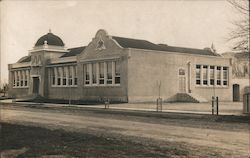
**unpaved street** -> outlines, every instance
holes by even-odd
[[[200,119],[196,116],[194,120],[191,116],[187,116],[188,119],[181,115],[176,117],[169,114],[170,117],[160,117],[151,116],[149,112],[144,115],[126,115],[121,112],[111,111],[103,109],[80,109],[64,108],[60,109],[52,108],[41,108],[33,107],[33,108],[21,106],[13,106],[1,105],[1,122],[23,125],[33,126],[54,129],[63,129],[67,131],[75,131],[79,132],[88,130],[113,136],[120,135],[125,136],[151,139],[155,141],[163,142],[176,142],[186,144],[191,146],[198,147],[221,153],[221,157],[227,156],[228,157],[247,157],[249,153],[249,126],[247,122],[221,121],[217,121],[216,118],[208,117],[208,119]],[[198,149],[195,152],[203,152]]]

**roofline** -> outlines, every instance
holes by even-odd
[[[197,54],[193,54],[189,53],[191,54],[185,53],[175,52],[165,51],[153,50],[145,49],[131,48],[125,48],[123,49],[134,50],[141,50],[145,51],[150,52],[154,51],[160,53],[169,53],[173,54],[184,55],[188,56],[191,55],[205,57],[217,58],[222,59],[229,59],[231,58],[227,58],[222,56],[217,56],[205,55]]]

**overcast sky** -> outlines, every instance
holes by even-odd
[[[228,2],[223,0],[212,1],[206,0],[173,1],[153,0],[136,1],[128,0],[112,1],[107,0],[91,1],[84,0],[74,1],[52,1],[46,0],[42,1],[28,1],[6,0],[0,2],[1,20],[1,63],[0,65],[2,82],[7,82],[8,74],[8,69],[7,64],[14,63],[22,57],[28,55],[28,50],[32,49],[38,38],[47,33],[51,29],[53,33],[59,36],[64,42],[68,48],[86,45],[91,41],[98,29],[105,29],[111,35],[148,40],[154,43],[164,43],[169,45],[196,48],[210,47],[213,42],[218,52],[222,53],[230,50],[230,46],[225,40],[231,28],[231,22],[239,17]]]

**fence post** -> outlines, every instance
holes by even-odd
[[[109,109],[110,100],[107,98],[104,99],[105,109]]]
[[[212,96],[212,115],[214,115],[214,96]]]
[[[217,95],[216,100],[216,106],[217,110],[216,108],[217,111],[217,115],[219,115],[219,99]]]
[[[157,98],[156,106],[156,110],[157,112],[162,111],[162,98]]]
[[[156,110],[158,113],[158,99],[157,97],[156,104]]]

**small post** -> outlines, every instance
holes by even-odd
[[[110,100],[107,98],[104,99],[105,109],[109,109]]]
[[[162,111],[162,98],[158,97],[160,98],[157,98],[156,110],[157,112]]]
[[[156,110],[158,113],[158,99],[157,97],[156,104]]]
[[[160,109],[162,113],[162,98],[160,98]]]
[[[214,96],[212,96],[212,115],[214,115]]]
[[[219,115],[219,100],[217,95],[216,100],[216,106],[217,110],[216,108],[217,112],[217,115]]]

